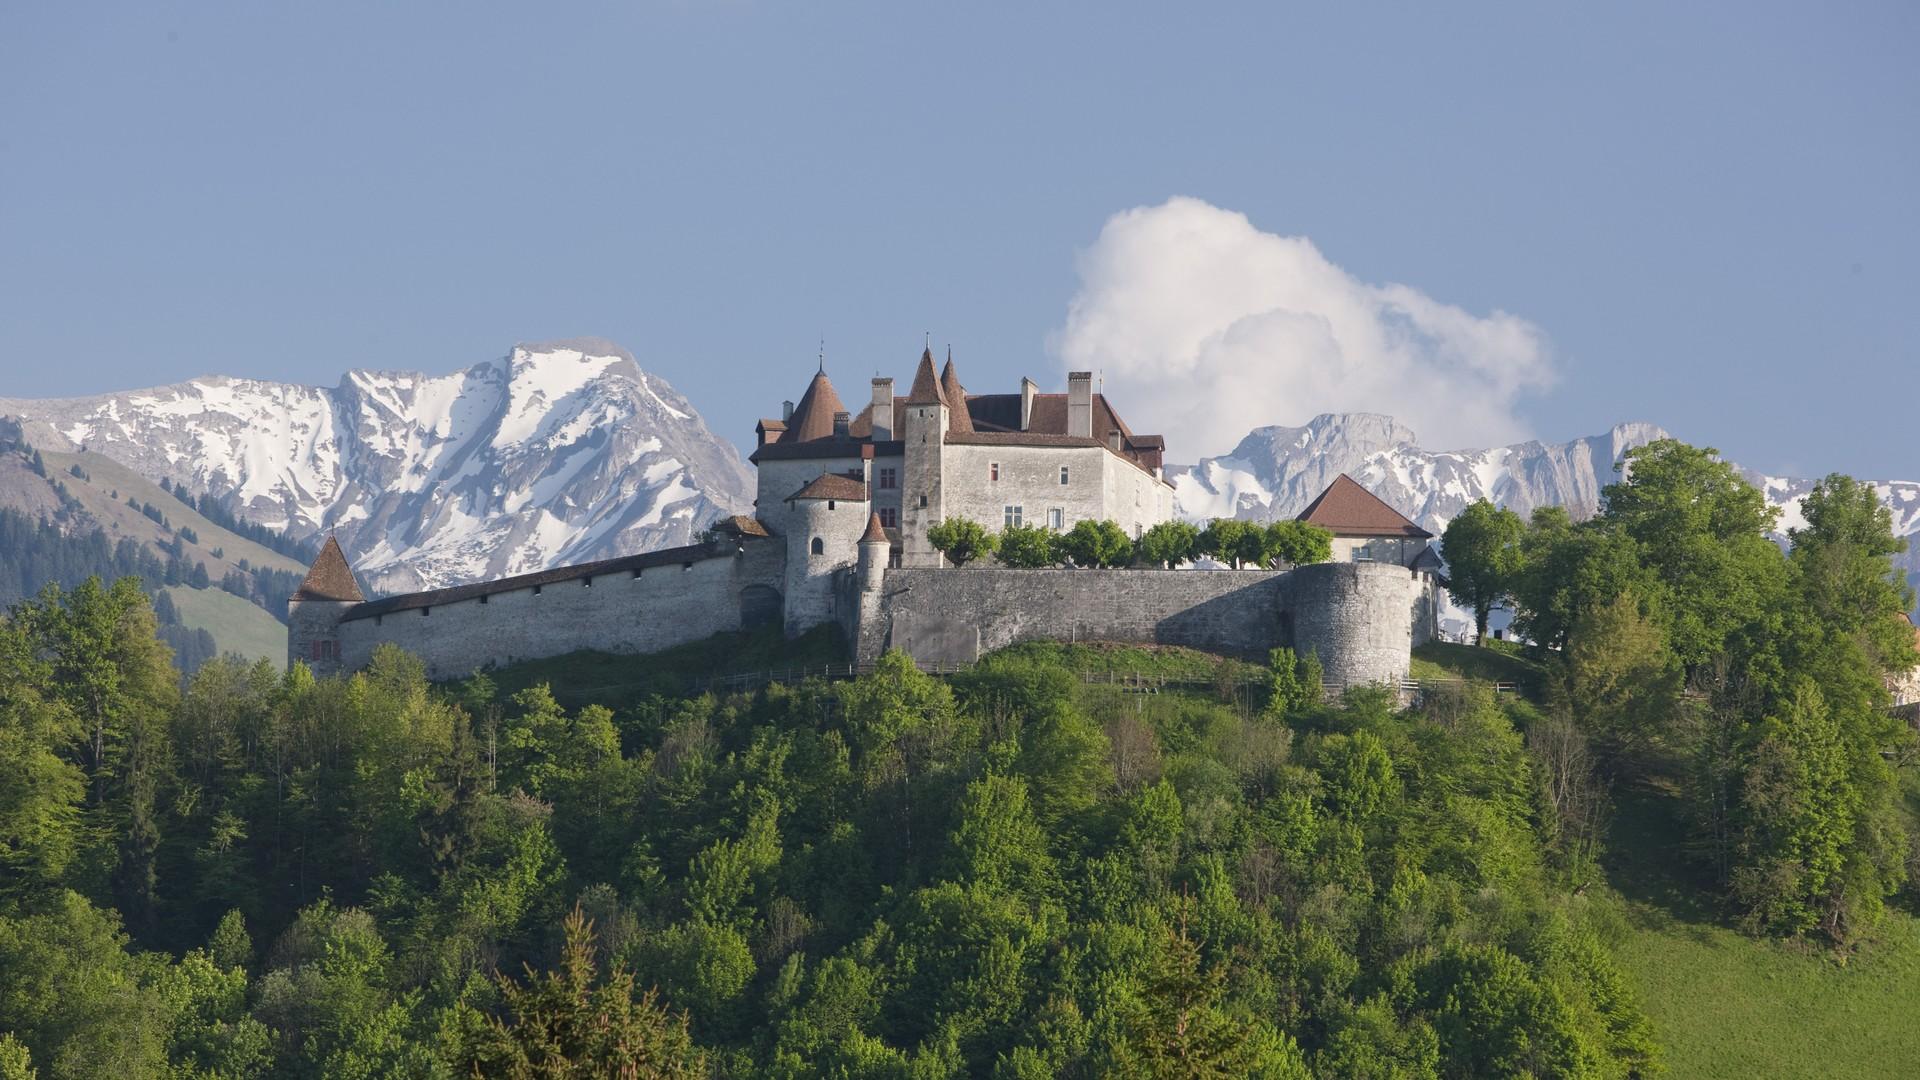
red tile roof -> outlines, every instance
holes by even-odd
[[[828,473],[816,478],[789,497],[787,501],[814,499],[854,501],[865,501],[867,497],[866,487],[861,481],[842,474]]]
[[[1431,538],[1432,534],[1407,518],[1344,473],[1337,477],[1322,494],[1297,516],[1297,520],[1321,526],[1339,536]]]
[[[861,543],[875,542],[880,543],[888,543],[889,539],[877,511],[870,515],[870,520],[867,528],[860,540]]]
[[[846,410],[825,373],[821,370],[816,373],[795,409],[779,439],[780,443],[796,443],[834,436],[834,414]]]
[[[743,537],[766,537],[771,535],[764,525],[753,517],[742,515],[733,515],[715,523],[713,529],[718,532],[724,532]]]
[[[330,534],[308,573],[292,598],[298,600],[312,600],[361,602],[365,599],[336,539]]]
[[[949,404],[943,396],[940,382],[935,373],[930,348],[924,351],[917,367],[911,390],[906,399],[908,405]]]
[[[941,376],[941,392],[949,407],[949,432],[970,433],[974,431],[966,393],[958,378],[950,353]]]

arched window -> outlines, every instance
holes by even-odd
[[[811,551],[813,555],[824,555],[824,540],[820,537],[814,537],[811,543]]]

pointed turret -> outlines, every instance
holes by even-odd
[[[948,405],[943,394],[940,380],[935,372],[934,361],[929,347],[920,359],[910,393],[906,401],[907,405]]]
[[[824,371],[823,366],[817,371],[786,424],[786,428],[779,438],[780,443],[803,442],[833,436],[835,415],[847,411]]]
[[[878,513],[874,512],[870,516],[866,531],[860,539],[858,546],[857,571],[862,591],[877,593],[881,589],[889,559],[890,540],[885,531]]]
[[[308,600],[362,602],[365,598],[343,553],[334,536],[329,535],[306,576],[291,599]]]
[[[949,409],[948,431],[970,433],[975,431],[967,404],[967,395],[959,379],[950,351],[940,377],[941,391]]]

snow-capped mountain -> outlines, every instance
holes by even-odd
[[[383,593],[428,588],[685,543],[720,516],[751,511],[751,478],[732,444],[713,435],[687,400],[616,345],[591,338],[514,347],[510,354],[449,375],[354,370],[330,388],[213,376],[164,387],[74,399],[0,400],[0,415],[17,416],[32,443],[59,449],[82,447],[115,459],[152,479],[166,478],[197,493],[212,493],[242,517],[303,537],[334,529],[366,584]]]
[[[1606,433],[1555,445],[1536,441],[1482,450],[1430,451],[1419,448],[1414,432],[1389,417],[1373,414],[1321,414],[1302,427],[1262,427],[1251,432],[1227,455],[1203,459],[1195,466],[1169,468],[1179,514],[1195,521],[1225,516],[1265,521],[1297,514],[1341,472],[1348,473],[1397,509],[1438,536],[1455,513],[1482,497],[1527,516],[1537,507],[1560,504],[1577,520],[1597,513],[1601,488],[1617,479],[1614,467],[1626,450],[1668,436],[1662,428],[1646,423],[1622,423]],[[1892,512],[1895,533],[1909,539],[1909,550],[1898,558],[1910,581],[1920,587],[1920,481],[1876,482],[1876,490]],[[1743,468],[1741,472],[1781,509],[1780,531],[1804,524],[1798,505],[1815,480],[1768,477]]]

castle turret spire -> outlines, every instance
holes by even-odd
[[[948,404],[943,395],[940,380],[936,374],[930,347],[923,350],[906,404],[911,405]]]
[[[967,404],[967,394],[958,377],[949,346],[946,363],[941,375],[941,393],[949,408],[948,431],[970,433],[975,431]]]
[[[824,371],[823,358],[820,366],[787,422],[779,441],[783,443],[803,442],[835,435],[834,420],[836,414],[847,411]]]
[[[330,534],[306,576],[292,598],[296,600],[315,600],[361,602],[365,598],[336,538]]]

